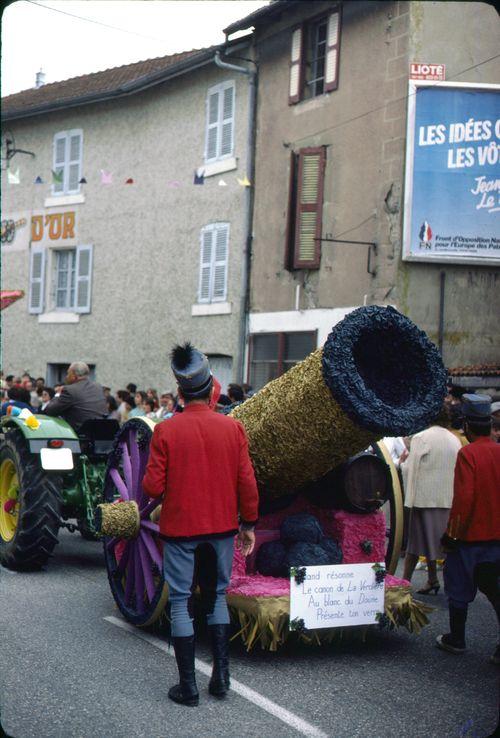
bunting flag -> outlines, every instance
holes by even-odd
[[[223,187],[227,187],[227,183],[222,179],[220,179],[218,183],[218,186]]]
[[[125,184],[134,184],[134,179],[130,177],[125,180]]]
[[[8,183],[13,184],[20,184],[20,183],[19,166],[15,172],[10,169],[10,166],[7,170],[7,179]]]
[[[64,170],[61,169],[57,170],[52,170],[52,179],[53,183],[62,183],[63,181],[63,171]]]
[[[179,188],[181,185],[182,184],[178,181],[176,180],[172,180],[167,182],[167,186],[170,188]]]
[[[203,185],[204,183],[204,170],[195,170],[194,175],[194,185]]]
[[[101,184],[103,184],[107,185],[112,184],[113,176],[111,172],[108,172],[104,170],[100,170],[101,172]]]
[[[240,186],[245,187],[250,187],[251,185],[251,183],[245,173],[245,175],[242,180],[238,178],[237,181]]]
[[[87,184],[87,181],[85,177],[83,177],[79,180],[79,184]]]
[[[41,176],[37,176],[35,180],[34,179],[34,184],[42,184],[44,183]]]

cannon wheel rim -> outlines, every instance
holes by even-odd
[[[403,495],[398,473],[390,455],[383,441],[380,441],[375,444],[376,453],[386,462],[389,467],[391,476],[391,488],[389,500],[391,525],[390,527],[386,552],[386,568],[389,574],[394,575],[398,564],[402,545],[403,535],[404,514],[403,507]]]
[[[141,488],[151,439],[155,424],[147,418],[134,418],[123,425],[115,440],[114,448],[109,460],[104,483],[104,502],[116,502],[119,497],[125,498],[125,491],[129,500],[135,500],[138,504],[141,517],[140,530],[137,538],[125,541],[108,537],[104,537],[104,554],[110,587],[117,606],[127,621],[139,627],[150,626],[159,620],[164,611],[168,598],[168,587],[163,577],[162,564],[162,553],[159,547],[159,526],[149,521],[149,513],[158,503],[150,499]],[[123,556],[126,564],[120,566]],[[129,470],[124,470],[124,461]]]

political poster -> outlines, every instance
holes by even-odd
[[[408,117],[404,219],[403,258],[409,261],[446,262],[476,264],[500,264],[500,86],[462,83],[434,83],[410,81]]]

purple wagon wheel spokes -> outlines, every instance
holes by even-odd
[[[132,594],[134,590],[135,578],[134,574],[135,566],[135,548],[132,546],[130,546],[130,555],[129,553],[126,569],[126,580],[124,596],[125,598],[125,603],[130,607],[132,603]]]
[[[121,556],[119,561],[117,562],[116,573],[119,575],[123,575],[126,569],[129,560],[132,547],[131,543],[127,542]],[[115,559],[116,561],[116,554]]]
[[[131,428],[128,433],[127,442],[130,458],[131,465],[133,498],[138,501],[140,496],[139,491],[140,465],[140,460],[139,449],[137,443],[137,429]]]
[[[157,567],[160,572],[162,571],[162,555],[158,549],[155,543],[152,539],[151,534],[144,532],[146,531],[140,530],[140,537],[141,541],[145,547],[151,559]]]
[[[149,502],[150,497],[143,491],[142,482],[145,472],[149,456],[149,450],[145,449],[139,449],[139,466],[138,489],[138,501],[140,506]]]
[[[126,485],[119,472],[115,467],[110,470],[110,476],[113,483],[121,498],[125,500],[125,501],[129,501],[129,492]]]
[[[159,525],[150,521],[146,520],[142,520],[141,523],[141,529],[146,529],[154,534],[159,534]]]
[[[145,545],[141,539],[139,539],[138,546],[139,554],[145,581],[146,591],[149,601],[152,602],[156,589],[153,579],[152,567],[148,558],[148,552]]]
[[[122,464],[126,487],[129,492],[129,499],[134,499],[133,489],[132,472],[131,461],[127,444],[125,440],[120,442],[120,446],[122,453]]]
[[[144,599],[145,581],[140,554],[140,549],[138,543],[135,543],[134,548],[135,559],[134,576],[134,585],[135,593],[136,611],[141,615],[144,611]]]
[[[148,497],[148,501],[145,507],[140,508],[140,515],[141,519],[147,518],[150,514],[161,502],[157,499],[149,499]]]

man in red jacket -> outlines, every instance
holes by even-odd
[[[211,569],[211,585],[208,589],[208,621],[214,661],[209,693],[223,698],[229,687],[228,648],[229,616],[225,596],[231,573],[234,537],[238,533],[238,544],[246,556],[252,552],[255,540],[254,528],[258,514],[258,492],[244,428],[237,420],[213,412],[209,405],[213,387],[213,379],[207,357],[188,343],[183,346],[176,346],[171,355],[171,366],[178,383],[178,392],[185,402],[184,412],[156,426],[143,484],[144,491],[152,497],[163,498],[160,520],[160,535],[165,539],[164,554],[164,575],[169,587],[173,644],[181,682],[169,690],[169,697],[179,704],[198,705],[199,699],[194,667],[194,634],[191,601],[196,549],[203,551],[202,562],[205,570]]]
[[[449,601],[450,633],[438,636],[437,647],[456,654],[465,652],[465,628],[468,604],[474,600],[478,587],[486,595],[495,609],[500,624],[500,593],[499,588],[500,566],[500,445],[491,441],[491,404],[489,396],[464,394],[462,398],[465,421],[465,432],[470,443],[459,451],[455,468],[454,495],[447,530],[443,540],[447,555],[444,573],[445,590]],[[500,646],[491,660],[495,663],[500,663]]]

